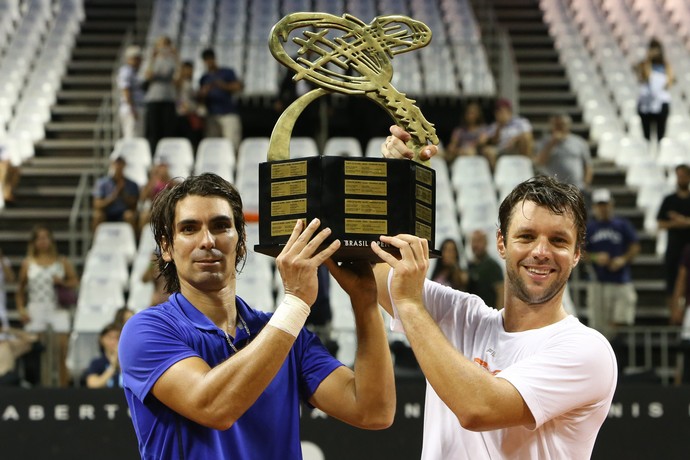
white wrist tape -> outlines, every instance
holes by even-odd
[[[297,338],[311,310],[307,304],[302,299],[290,294],[285,294],[284,299],[275,311],[268,324],[284,331]]]

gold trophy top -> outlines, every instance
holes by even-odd
[[[376,17],[368,24],[349,14],[339,16],[316,12],[298,12],[288,14],[273,27],[269,40],[269,47],[274,57],[284,65],[295,71],[294,81],[305,79],[317,87],[294,101],[282,114],[273,130],[268,153],[268,161],[288,159],[290,139],[295,122],[306,106],[319,97],[334,92],[368,97],[381,106],[393,119],[395,123],[411,134],[408,145],[415,153],[415,160],[424,163],[418,154],[430,143],[438,144],[438,138],[433,124],[427,121],[413,100],[408,98],[391,84],[393,69],[391,61],[394,55],[424,47],[431,41],[432,31],[423,23],[404,16],[396,15]],[[284,48],[292,32],[302,28],[302,35],[293,37],[293,42],[300,46],[296,58],[291,57]],[[334,31],[343,33],[333,38]]]

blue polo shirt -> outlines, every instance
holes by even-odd
[[[127,322],[120,339],[119,352],[125,392],[138,440],[141,459],[267,459],[301,459],[299,424],[301,401],[307,401],[326,377],[342,364],[331,356],[315,335],[305,329],[299,335],[279,372],[259,398],[228,430],[222,431],[202,426],[183,417],[165,406],[151,394],[151,389],[160,376],[175,363],[188,357],[200,357],[213,368],[228,359],[233,353],[228,344],[224,333],[180,294],[176,292],[166,302],[138,313]],[[236,297],[237,310],[247,325],[248,331],[239,328],[233,343],[240,350],[258,335],[269,319],[270,315],[250,308],[242,299]]]

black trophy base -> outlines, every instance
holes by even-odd
[[[341,247],[335,252],[331,258],[337,262],[347,262],[359,260],[364,260],[373,263],[380,263],[384,261],[375,254],[371,248],[367,246],[359,247],[347,246],[343,246],[341,241]],[[277,257],[286,245],[282,244],[273,244],[263,245],[259,244],[254,246],[254,251],[272,257]],[[398,249],[394,247],[387,247],[382,249],[400,259],[400,253]],[[429,249],[429,258],[439,258],[441,254],[439,250]],[[319,246],[318,253],[329,245],[326,244]]]

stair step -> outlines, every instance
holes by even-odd
[[[96,47],[78,47],[80,46],[74,48],[72,54],[72,58],[76,60],[85,60],[92,59],[101,61],[105,59],[114,60],[118,58],[119,47],[104,46]]]
[[[76,47],[85,46],[89,46],[97,44],[103,44],[117,47],[119,48],[122,44],[124,33],[99,33],[93,32],[85,33],[82,31],[76,38]]]
[[[69,230],[69,222],[71,207],[63,208],[46,208],[45,206],[41,208],[12,208],[3,210],[0,222],[0,231],[13,230],[22,230],[29,232],[38,223],[43,223],[47,225],[54,231],[65,231]]]
[[[80,60],[78,61],[71,61],[68,65],[68,72],[74,72],[85,71],[92,72],[98,75],[110,74],[117,68],[117,64],[112,61],[86,60]]]

